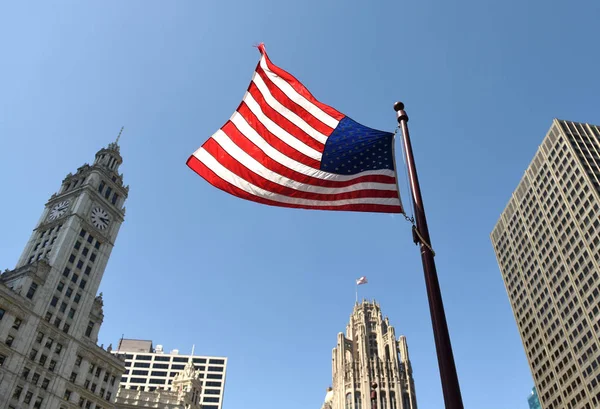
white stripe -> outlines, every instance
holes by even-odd
[[[260,163],[235,144],[226,133],[219,129],[212,137],[226,152],[251,171],[274,183],[300,191],[322,194],[338,194],[362,190],[373,190],[396,191],[396,183],[391,183],[363,182],[348,186],[336,188],[316,186],[310,184],[299,182],[279,174],[267,168]]]
[[[329,115],[322,110],[296,91],[294,89],[291,85],[269,69],[264,54],[260,61],[260,65],[271,81],[284,93],[293,101],[303,108],[319,120],[328,126],[334,129],[338,126],[339,121]]]
[[[313,168],[296,161],[277,150],[266,141],[251,127],[240,113],[235,112],[230,119],[240,132],[245,136],[268,156],[272,159],[284,166],[290,169],[300,173],[320,179],[338,181],[349,181],[363,176],[378,175],[395,177],[395,171],[386,169],[367,171],[352,175],[342,175],[330,173]]]
[[[326,143],[328,137],[315,129],[302,118],[283,105],[276,99],[272,95],[261,77],[255,72],[254,76],[252,80],[255,84],[268,105],[314,139],[324,144]]]
[[[220,178],[233,185],[252,195],[281,203],[309,206],[317,207],[328,206],[338,206],[360,204],[381,205],[400,206],[400,202],[398,198],[358,198],[330,201],[321,201],[290,197],[268,191],[256,186],[235,174],[226,168],[205,150],[201,148],[194,153],[195,157],[203,163]]]
[[[259,105],[248,91],[244,96],[243,100],[261,123],[268,131],[288,145],[292,147],[307,156],[320,162],[322,155],[322,153],[303,143],[303,142],[291,135],[270,119],[264,114]]]

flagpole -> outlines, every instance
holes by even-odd
[[[416,242],[420,244],[423,267],[433,329],[441,381],[446,409],[463,409],[463,403],[451,345],[435,263],[427,223],[415,162],[407,124],[408,118],[402,102],[396,102],[393,107],[397,114],[397,120],[402,131],[404,150],[406,156],[408,172],[416,222],[416,231],[413,235]]]

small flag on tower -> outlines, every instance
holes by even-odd
[[[368,282],[366,277],[364,276],[360,277],[360,278],[356,280],[356,285],[358,285],[367,284]]]
[[[361,125],[335,109],[318,101],[295,77],[272,63],[266,53],[265,46],[258,45],[261,57],[249,87],[241,103],[231,118],[188,159],[187,165],[214,186],[235,196],[267,205],[309,209],[396,213],[403,213],[397,185],[393,151],[393,134],[377,130]]]

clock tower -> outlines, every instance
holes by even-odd
[[[62,408],[61,402],[69,401],[82,407],[113,408],[114,392],[124,368],[121,362],[96,345],[99,329],[103,319],[103,297],[96,295],[125,214],[124,204],[130,190],[123,182],[123,175],[118,172],[122,161],[118,140],[98,151],[92,165],[85,164],[65,177],[59,190],[50,197],[34,230],[19,259],[15,269],[0,275],[0,342],[9,336],[8,349],[0,343],[0,397],[11,398],[6,400],[0,398],[0,409],[27,406],[30,401],[40,401],[38,408]]]

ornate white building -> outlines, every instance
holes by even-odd
[[[173,379],[170,389],[158,389],[151,391],[132,389],[119,388],[116,401],[116,408],[121,409],[156,408],[167,409],[200,409],[203,407],[200,400],[202,390],[201,371],[195,369],[192,356],[190,356],[184,370],[178,373]]]
[[[69,408],[102,409],[114,408],[114,397],[125,366],[120,359],[96,345],[99,328],[103,321],[102,295],[96,296],[106,266],[125,215],[124,203],[128,194],[128,187],[123,185],[123,176],[118,171],[122,161],[117,142],[97,152],[93,165],[85,164],[64,179],[58,192],[51,196],[14,270],[6,270],[0,277],[0,409],[65,409]]]
[[[337,344],[332,353],[332,371],[333,387],[328,389],[322,409],[417,409],[414,383],[406,339],[403,335],[396,339],[394,327],[390,326],[388,317],[383,317],[379,304],[364,301],[356,304],[346,330],[346,335],[338,333]]]

